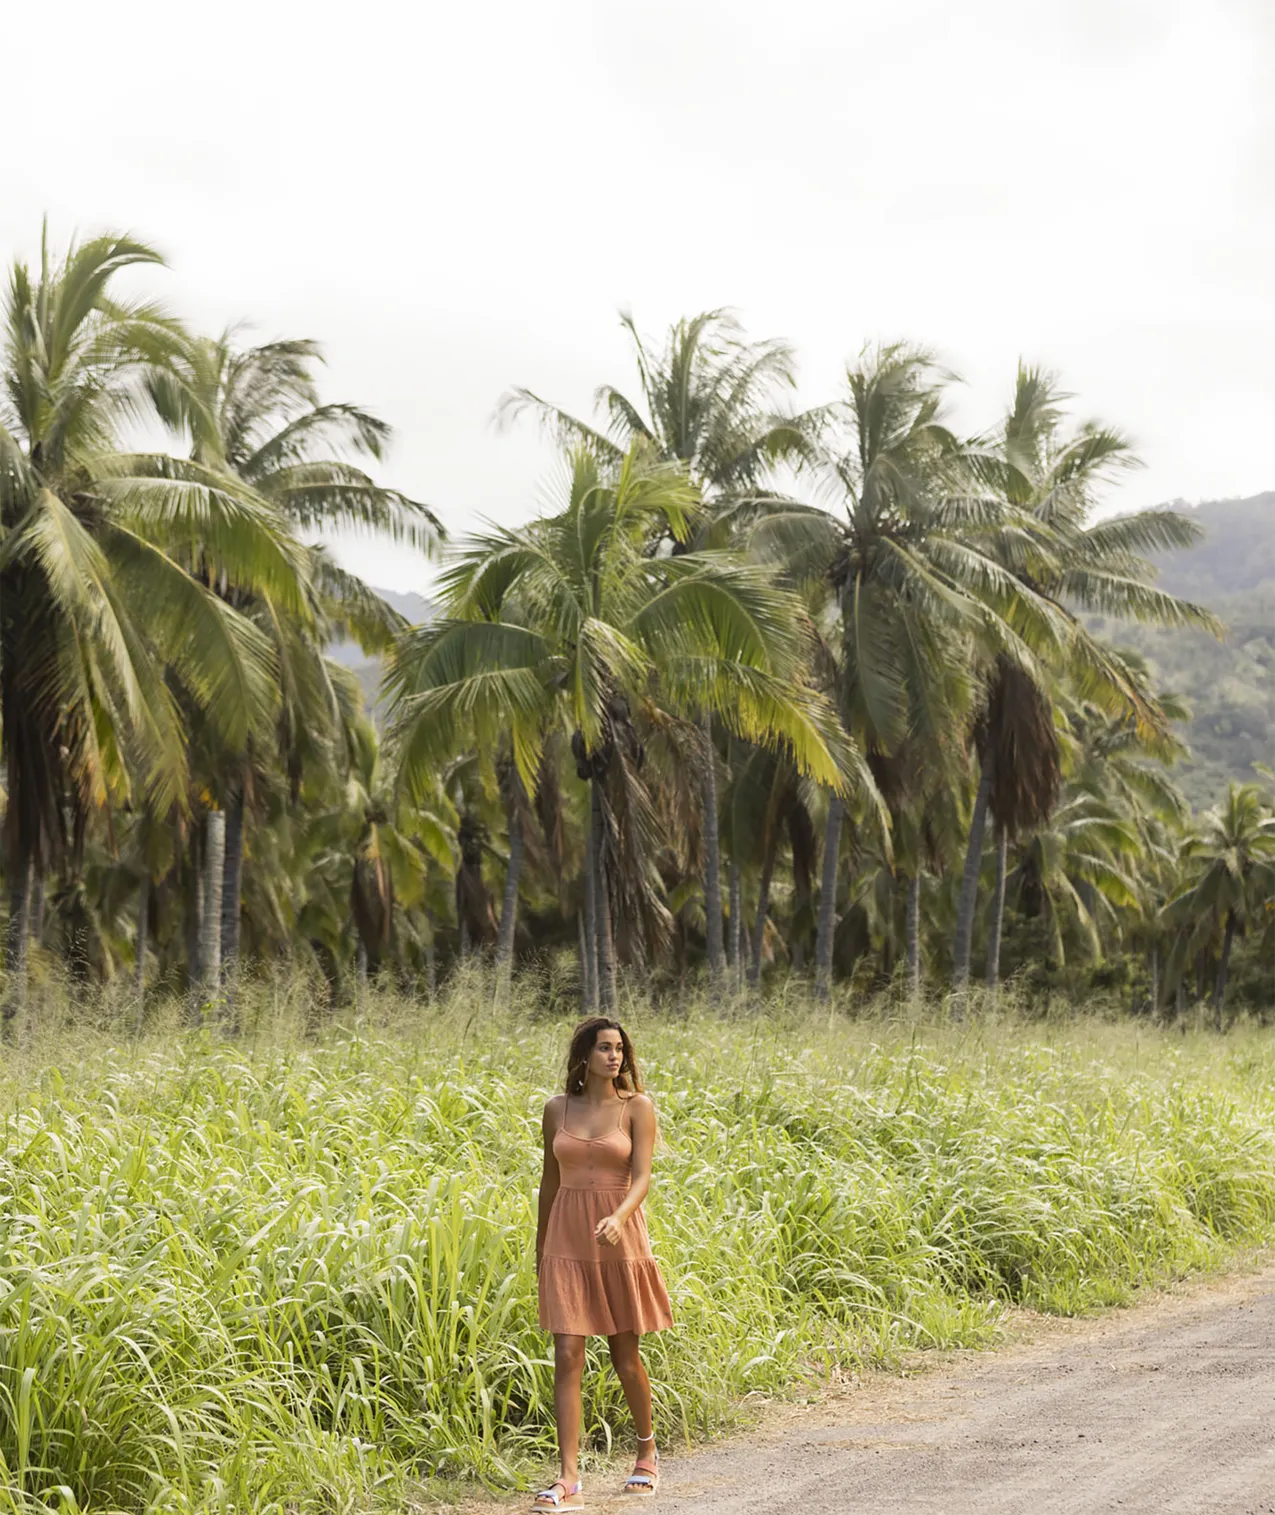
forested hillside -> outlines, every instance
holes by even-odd
[[[1156,558],[1162,588],[1209,607],[1224,621],[1228,633],[1221,643],[1202,631],[1169,629],[1148,625],[1094,621],[1095,629],[1114,642],[1134,648],[1149,659],[1155,685],[1184,696],[1193,714],[1184,731],[1192,756],[1177,771],[1182,788],[1197,809],[1214,803],[1230,778],[1245,782],[1255,778],[1254,763],[1275,764],[1275,492],[1246,499],[1211,502],[1192,507],[1175,506],[1203,527],[1204,539],[1191,547]]]

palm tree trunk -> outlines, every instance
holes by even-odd
[[[211,999],[216,996],[220,985],[222,910],[226,841],[226,817],[223,812],[209,810],[205,817],[205,869],[204,904],[201,931],[201,959],[202,981],[206,998]]]
[[[590,986],[588,979],[588,972],[590,957],[587,931],[583,910],[577,910],[576,916],[582,1002],[586,1014],[591,1013]]]
[[[134,979],[139,1008],[139,1025],[140,1023],[140,1011],[145,989],[145,966],[148,941],[151,880],[149,872],[144,872],[140,882],[139,890],[135,955],[135,968]]]
[[[205,880],[203,865],[204,850],[200,827],[193,827],[189,841],[187,910],[185,926],[187,957],[187,1021],[197,1025],[199,1021],[200,987],[203,981],[202,962]]]
[[[524,854],[524,839],[521,816],[522,781],[515,766],[511,774],[508,816],[509,855],[505,879],[495,957],[495,964],[498,987],[503,991],[507,989],[511,976],[516,923],[520,875]]]
[[[602,1014],[613,1014],[616,1004],[616,968],[606,866],[606,824],[600,778],[593,778],[591,800],[593,860],[593,884],[596,937],[598,997]]]
[[[920,941],[919,918],[920,894],[920,869],[908,879],[906,913],[906,962],[910,997],[914,1002],[920,999]]]
[[[31,904],[35,871],[33,859],[27,856],[12,867],[5,959],[7,990],[0,1017],[7,1027],[25,1006],[27,985],[28,949],[30,934]]]
[[[1153,1016],[1158,1012],[1160,993],[1160,980],[1158,943],[1153,941],[1150,952],[1150,1008]]]
[[[1216,1030],[1220,1032],[1224,1029],[1223,1006],[1231,952],[1236,924],[1234,912],[1228,909],[1226,920],[1222,950],[1218,965],[1214,988],[1213,1003]]]
[[[225,817],[225,856],[220,914],[220,974],[223,981],[232,978],[238,956],[241,918],[242,877],[245,810],[244,795],[241,787]]]
[[[728,963],[733,984],[737,988],[740,981],[742,935],[742,906],[740,868],[738,864],[733,858],[728,869],[729,905]]]
[[[426,989],[429,1002],[433,1002],[437,994],[437,956],[432,919],[429,926],[429,934],[426,939],[424,947],[424,952],[426,971]]]
[[[33,872],[32,895],[30,910],[30,918],[29,941],[38,946],[42,943],[45,909],[45,875],[42,868],[34,867]]]
[[[766,921],[768,915],[769,893],[777,851],[777,837],[771,836],[767,844],[759,886],[758,901],[752,936],[748,979],[751,984],[759,984]]]
[[[1006,889],[1007,847],[1007,832],[1004,826],[997,826],[997,869],[986,958],[986,987],[994,993],[998,987],[1000,950],[1002,937],[1004,904]]]
[[[953,988],[963,990],[968,981],[978,883],[982,858],[984,833],[992,780],[990,757],[981,759],[980,779],[972,816],[958,905],[956,931],[953,955]]]
[[[583,919],[584,933],[581,944],[581,976],[584,1010],[586,1014],[596,1014],[598,1003],[598,976],[596,902],[594,883],[594,848],[592,805],[592,790],[590,790],[590,814],[584,849],[584,904]]]
[[[710,984],[720,988],[725,969],[722,902],[720,883],[720,849],[716,763],[716,750],[713,740],[711,715],[704,713],[700,721],[705,747],[702,779],[704,818],[705,863],[704,892],[706,919],[706,943]]]
[[[821,865],[820,898],[815,951],[817,999],[826,999],[830,991],[837,879],[841,833],[845,807],[841,796],[834,794],[830,798]]]

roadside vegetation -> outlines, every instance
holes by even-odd
[[[412,1508],[434,1477],[514,1486],[552,1453],[552,1355],[535,1323],[534,1212],[542,1099],[558,1082],[570,1019],[512,1017],[493,1002],[493,980],[470,977],[432,1008],[371,990],[356,1015],[307,1033],[313,986],[285,980],[243,988],[237,1039],[179,1031],[180,1001],[159,1008],[155,1027],[136,1040],[100,1005],[96,1028],[46,1033],[13,1057],[0,1085],[0,1483],[4,1510],[299,1511]],[[622,1008],[662,1118],[649,1223],[671,1290],[678,1327],[648,1347],[664,1437],[701,1437],[733,1422],[745,1395],[782,1395],[911,1350],[992,1343],[1012,1306],[1069,1313],[1128,1300],[1137,1288],[1217,1265],[1269,1235],[1275,1211],[1275,1050],[1258,1030],[1164,1032],[1117,1017],[1027,1021],[1010,997],[960,1023],[899,1001],[852,1020],[841,1006],[682,1007],[668,1014],[622,992]],[[586,1441],[600,1455],[626,1422],[611,1374],[586,1375]],[[544,997],[544,983],[517,982],[516,1004]]]

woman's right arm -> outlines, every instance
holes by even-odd
[[[559,1166],[553,1150],[553,1139],[559,1123],[558,1108],[564,1097],[559,1095],[551,1097],[545,1104],[542,1120],[543,1162],[538,1201],[538,1221],[536,1243],[536,1266],[538,1274],[552,1204],[560,1185],[560,1175]]]

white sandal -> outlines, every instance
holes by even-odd
[[[546,1501],[545,1503],[533,1502],[532,1511],[551,1510],[580,1510],[586,1508],[582,1496],[582,1481],[578,1476],[573,1486],[569,1486],[563,1478],[559,1477],[553,1481],[549,1487],[536,1493],[534,1501]],[[561,1496],[557,1491],[562,1490]]]
[[[635,1471],[626,1480],[623,1491],[625,1496],[633,1498],[651,1498],[655,1496],[659,1480],[659,1456],[658,1449],[654,1449],[649,1460],[640,1455],[635,1462]],[[648,1437],[638,1437],[639,1442],[654,1439],[654,1433]],[[638,1468],[647,1470],[639,1472]]]

